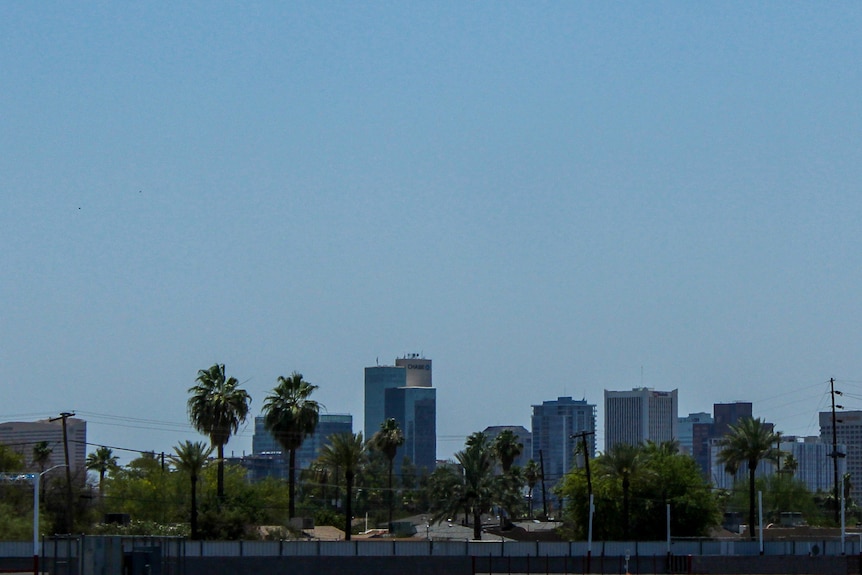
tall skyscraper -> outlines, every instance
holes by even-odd
[[[255,416],[255,430],[252,440],[252,457],[246,462],[242,462],[250,469],[253,480],[258,480],[266,476],[287,477],[288,454],[284,453],[282,447],[265,427],[263,416]],[[319,456],[321,448],[326,444],[330,435],[341,433],[353,433],[353,417],[349,414],[320,414],[318,424],[314,432],[305,438],[296,453],[296,470],[308,469],[313,461]]]
[[[364,438],[368,440],[379,430],[380,426],[386,419],[385,410],[385,395],[387,389],[406,387],[406,367],[400,366],[374,366],[365,368],[364,434]]]
[[[730,426],[736,425],[741,419],[753,417],[753,406],[751,402],[736,401],[732,403],[718,403],[714,404],[714,421],[713,436],[720,438],[727,434],[730,430]]]
[[[385,390],[386,418],[395,418],[404,434],[404,444],[398,448],[393,465],[395,473],[400,473],[404,457],[408,457],[417,468],[425,473],[433,473],[436,463],[436,389],[428,387],[402,387]]]
[[[410,354],[397,359],[394,366],[375,366],[365,368],[365,410],[364,433],[366,439],[370,439],[380,428],[381,423],[390,418],[395,418],[405,437],[405,443],[399,448],[394,461],[395,470],[399,473],[404,456],[409,457],[413,464],[429,473],[434,470],[436,463],[436,389],[432,387],[432,360],[424,358],[417,354]]]
[[[558,481],[582,459],[574,453],[581,439],[577,434],[587,432],[586,440],[590,458],[595,457],[596,406],[583,400],[574,400],[570,397],[560,397],[556,400],[545,401],[540,405],[533,405],[531,422],[532,428],[532,459],[543,463],[545,478],[553,485]]]
[[[685,417],[680,417],[678,421],[678,438],[681,452],[693,456],[695,437],[695,424],[713,424],[713,417],[708,413],[702,411],[697,413],[691,413]]]
[[[648,440],[659,443],[678,438],[677,390],[669,391],[657,391],[645,388],[635,388],[631,391],[604,391],[605,409],[605,451],[620,443],[638,445]]]

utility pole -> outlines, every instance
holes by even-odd
[[[75,413],[71,412],[63,412],[56,418],[49,419],[50,423],[62,419],[63,442],[64,448],[66,475],[66,529],[68,533],[72,532],[74,523],[73,504],[73,498],[71,478],[71,470],[68,444],[67,421],[68,417],[74,417]]]
[[[594,435],[595,432],[587,431],[581,431],[581,432],[571,435],[570,438],[580,438],[581,443],[584,456],[584,460],[588,491],[588,496],[593,494],[589,461],[590,456],[589,449],[587,445],[586,438],[589,435]]]
[[[833,495],[834,493],[835,516],[836,523],[840,521],[839,486],[838,458],[845,458],[847,454],[839,453],[837,449],[837,427],[836,408],[844,408],[840,405],[836,405],[835,400],[835,395],[843,395],[841,391],[834,390],[834,378],[830,378],[831,396],[832,440],[832,452],[830,455],[833,459],[834,482]]]

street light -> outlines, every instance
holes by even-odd
[[[34,575],[39,575],[39,558],[41,554],[41,540],[39,536],[39,509],[40,487],[40,480],[42,476],[55,469],[67,467],[67,464],[58,464],[38,474],[29,474],[32,476],[34,489],[34,505],[33,528],[33,571]]]

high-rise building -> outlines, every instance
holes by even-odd
[[[850,474],[851,491],[850,496],[858,502],[862,496],[862,411],[842,411],[836,420],[835,431],[835,438],[838,444],[844,444],[845,450],[838,449],[838,454],[844,453],[845,457],[838,456],[839,462],[843,459],[846,464],[846,472]],[[832,411],[819,412],[820,441],[828,446],[828,465],[834,477],[834,467],[832,462],[833,452],[832,448],[833,438]],[[839,470],[839,480],[842,475]]]
[[[404,435],[404,443],[397,450],[393,466],[396,474],[400,473],[404,456],[408,458],[421,472],[430,473],[434,471],[436,464],[436,389],[428,387],[399,387],[385,390],[386,418],[395,418]]]
[[[782,453],[781,468],[775,470],[793,474],[794,478],[803,482],[812,493],[819,491],[830,492],[834,484],[834,470],[831,457],[832,449],[831,443],[827,444],[822,442],[819,436],[812,436],[801,438],[789,436],[781,438],[780,449]],[[839,458],[839,478],[843,476],[846,467],[844,458]],[[787,469],[790,454],[795,461],[795,469]],[[838,453],[846,453],[846,446],[838,443]]]
[[[54,420],[42,420],[34,422],[8,422],[0,424],[0,444],[4,444],[23,456],[27,467],[35,470],[33,463],[33,447],[42,442],[47,442],[48,446],[52,451],[46,468],[65,464],[65,456],[63,440],[63,423],[61,419]],[[84,472],[87,446],[86,421],[78,418],[68,417],[66,421],[67,440],[69,452],[69,464],[71,473]]]
[[[570,397],[560,397],[556,400],[545,401],[540,405],[533,405],[531,422],[532,428],[532,459],[543,464],[545,477],[552,485],[560,480],[566,472],[582,462],[582,456],[576,455],[577,446],[583,437],[578,435],[584,432],[590,457],[595,457],[596,447],[595,433],[596,429],[596,406],[583,400],[574,400]]]
[[[639,445],[648,440],[658,443],[675,440],[678,436],[678,391],[658,391],[644,387],[635,388],[631,391],[604,391],[605,409],[605,451],[620,443]]]
[[[697,413],[691,413],[685,417],[680,417],[678,421],[678,439],[680,447],[680,452],[686,454],[693,456],[695,439],[695,424],[713,424],[713,417],[708,413],[702,411]]]
[[[736,426],[741,419],[753,418],[753,406],[751,402],[736,401],[732,403],[718,403],[714,404],[714,421],[713,436],[719,438],[725,436],[730,430],[730,426]]]
[[[394,366],[374,366],[365,368],[365,406],[364,435],[367,440],[375,434],[386,419],[395,418],[405,437],[405,443],[399,448],[393,461],[396,473],[400,472],[402,462],[406,455],[415,466],[429,473],[434,470],[436,463],[436,389],[432,387],[432,360],[424,358],[417,354],[409,354],[397,359]]]
[[[704,477],[713,482],[723,482],[725,479],[718,479],[719,475],[724,474],[723,468],[719,469],[716,463],[717,459],[718,441],[729,433],[731,426],[737,425],[742,418],[752,418],[753,407],[751,402],[736,401],[731,403],[714,403],[713,408],[713,416],[710,421],[700,421],[692,423],[692,449],[691,454],[700,467]]]
[[[255,430],[252,440],[252,457],[242,463],[251,471],[253,481],[268,476],[287,478],[288,455],[274,437],[265,427],[263,416],[256,416],[255,421]],[[353,419],[351,414],[320,414],[317,427],[314,432],[305,438],[296,453],[295,465],[297,470],[307,469],[320,454],[321,450],[331,435],[339,433],[353,433]]]
[[[508,430],[513,432],[516,437],[518,442],[522,444],[523,448],[520,454],[512,464],[523,468],[532,457],[532,433],[522,426],[488,426],[483,432],[486,436],[490,444],[493,444],[497,436],[504,431]]]
[[[386,390],[401,387],[406,387],[407,379],[407,371],[405,366],[374,366],[365,368],[364,429],[364,437],[367,441],[380,429],[380,425],[386,420],[385,405]]]

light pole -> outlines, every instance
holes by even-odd
[[[33,534],[33,571],[34,575],[39,575],[39,560],[41,553],[41,540],[39,534],[39,511],[40,489],[40,482],[42,475],[59,468],[67,467],[67,464],[58,464],[40,473],[32,474],[34,490]]]

